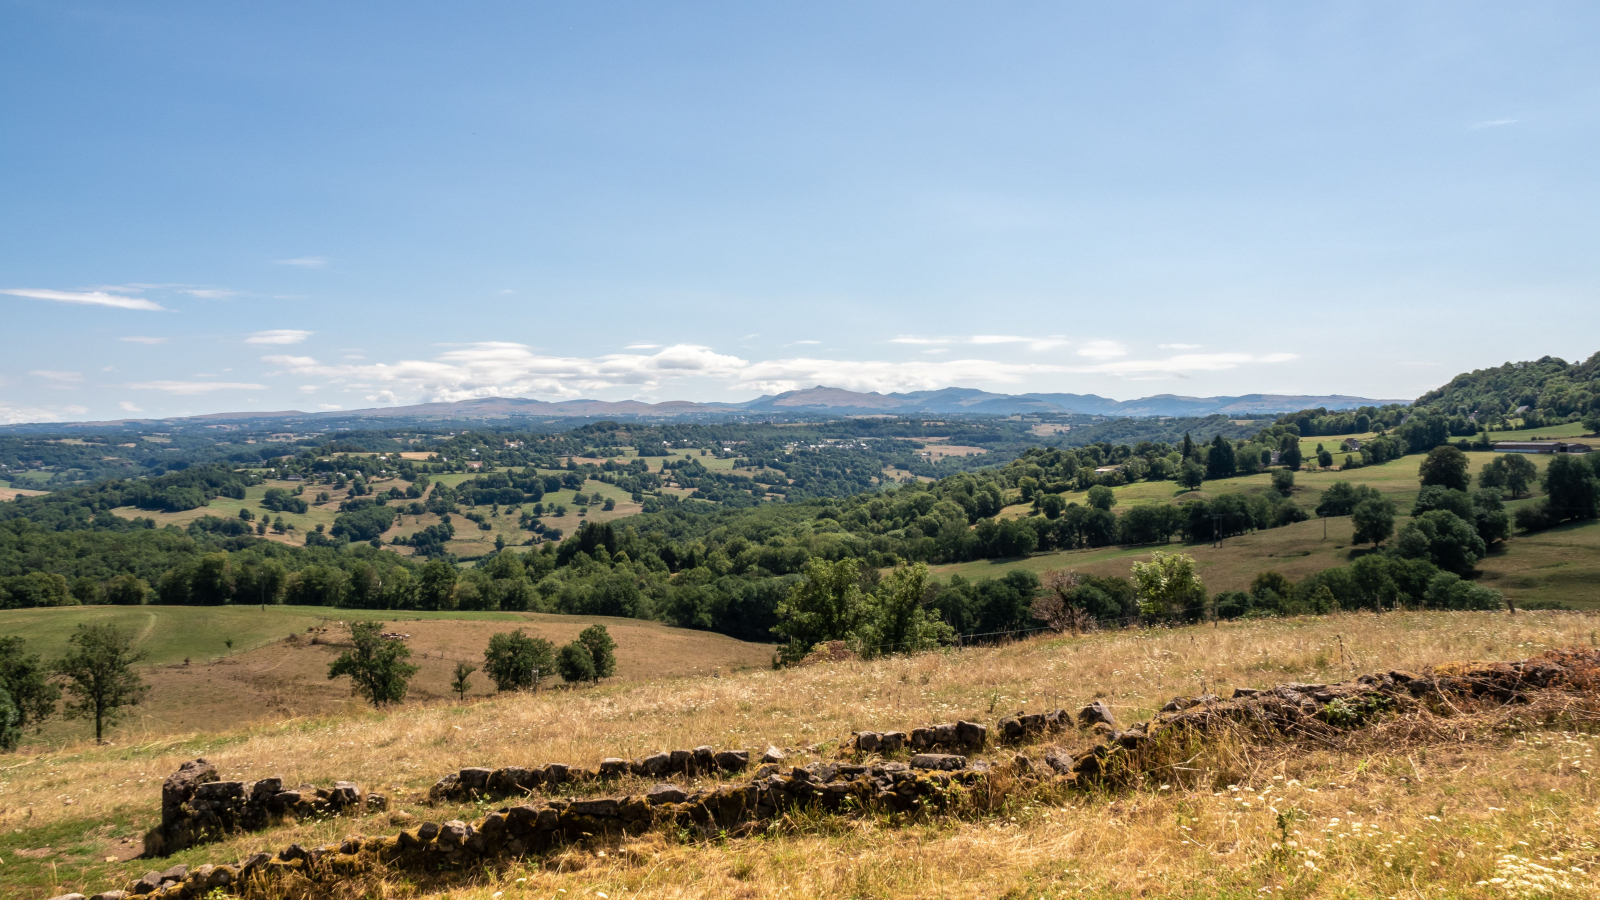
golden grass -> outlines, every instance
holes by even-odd
[[[442,884],[399,877],[352,885],[351,892],[375,896],[510,897],[807,897],[1268,896],[1261,888],[1298,897],[1520,897],[1491,882],[1507,853],[1564,872],[1551,897],[1592,896],[1600,827],[1590,763],[1598,743],[1592,735],[1535,730],[1522,734],[1450,728],[1431,738],[1295,748],[1202,760],[1213,776],[1185,786],[1078,795],[1030,794],[996,812],[896,826],[880,819],[792,818],[765,835],[697,843],[661,835],[597,843]],[[433,819],[471,817],[474,807],[424,808],[417,797],[436,778],[461,766],[567,762],[592,765],[602,757],[705,744],[761,750],[769,743],[799,749],[865,728],[900,729],[966,717],[991,724],[1004,714],[1105,700],[1125,723],[1145,718],[1172,696],[1299,680],[1334,681],[1362,672],[1420,668],[1453,660],[1524,658],[1550,647],[1595,644],[1600,616],[1583,613],[1399,613],[1237,623],[1189,628],[1119,631],[864,662],[620,685],[570,693],[507,697],[461,706],[438,704],[177,738],[143,746],[75,746],[8,759],[0,780],[0,884],[29,885],[41,897],[55,887],[103,889],[157,864],[98,862],[119,839],[155,823],[160,780],[185,760],[204,754],[228,779],[281,774],[292,783],[349,779],[396,796],[397,808]],[[307,822],[184,852],[161,864],[233,860],[261,848],[395,830],[385,818]],[[39,859],[15,856],[53,839],[57,850]],[[1294,846],[1276,848],[1280,812]]]

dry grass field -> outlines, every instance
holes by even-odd
[[[421,806],[421,791],[460,766],[568,762],[592,765],[602,757],[701,744],[757,750],[776,743],[803,761],[859,728],[902,729],[961,717],[991,724],[1004,714],[1105,700],[1124,723],[1149,718],[1170,696],[1295,681],[1336,681],[1358,673],[1465,660],[1525,658],[1552,647],[1595,645],[1600,615],[1544,612],[1519,614],[1407,613],[1246,622],[1189,628],[1117,631],[781,671],[753,670],[718,679],[670,677],[575,691],[491,698],[461,705],[441,702],[232,728],[205,728],[155,741],[34,748],[5,760],[0,782],[0,893],[23,898],[118,886],[152,868],[239,859],[259,849],[322,843],[352,833],[393,833],[402,812],[435,821],[478,815],[479,806]],[[1593,778],[1597,740],[1585,721],[1557,714],[1545,724],[1492,709],[1397,719],[1339,741],[1286,745],[1220,742],[1188,761],[1173,780],[1116,790],[1026,792],[987,812],[900,822],[878,817],[792,816],[759,835],[701,840],[669,833],[599,840],[556,853],[454,876],[395,875],[338,885],[331,896],[471,900],[596,897],[882,898],[915,897],[1472,898],[1593,897],[1600,888],[1600,795]],[[293,783],[350,779],[395,797],[394,812],[284,826],[189,850],[160,861],[129,860],[136,837],[157,820],[161,778],[195,755],[213,760],[227,779],[281,774]]]
[[[585,626],[603,623],[618,643],[616,680],[633,682],[657,678],[694,677],[770,666],[773,648],[707,632],[673,628],[657,622],[635,619],[504,612],[389,612],[301,607],[79,607],[0,611],[0,632],[25,637],[30,651],[52,658],[66,651],[66,638],[78,623],[109,621],[133,633],[148,659],[140,674],[152,688],[150,700],[132,711],[119,740],[143,743],[202,728],[221,731],[263,721],[279,722],[363,711],[362,702],[351,696],[348,680],[328,681],[328,666],[348,645],[346,623],[355,619],[384,621],[391,632],[405,633],[419,672],[412,681],[409,698],[419,703],[451,698],[450,680],[458,660],[482,667],[482,652],[492,634],[521,628],[558,646],[571,642]],[[31,739],[57,744],[79,740],[93,731],[89,722],[56,720]],[[467,697],[480,698],[494,692],[492,681],[479,672]],[[560,683],[555,673],[547,673],[552,688]],[[223,641],[234,639],[232,651]]]

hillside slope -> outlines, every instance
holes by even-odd
[[[681,747],[788,747],[795,765],[818,758],[804,748],[866,728],[891,730],[965,718],[990,725],[1018,709],[1074,708],[1100,698],[1125,725],[1149,719],[1168,698],[1293,681],[1332,682],[1365,672],[1421,669],[1462,659],[1522,659],[1547,647],[1588,645],[1598,617],[1580,614],[1393,613],[1095,634],[881,660],[495,699],[468,705],[407,706],[385,713],[194,733],[181,739],[101,748],[78,744],[22,756],[6,773],[6,809],[0,812],[0,878],[9,896],[38,897],[119,886],[153,868],[239,860],[264,847],[315,846],[352,834],[391,835],[407,822],[475,818],[483,810],[473,803],[421,804],[421,793],[439,777],[468,765],[596,764],[599,759]],[[353,894],[407,897],[709,897],[1251,897],[1282,894],[1302,898],[1421,896],[1477,898],[1516,896],[1488,883],[1532,859],[1559,876],[1552,898],[1594,896],[1592,849],[1600,840],[1591,770],[1600,739],[1561,723],[1493,729],[1490,719],[1440,713],[1392,720],[1346,740],[1277,747],[1240,738],[1189,756],[1182,771],[1125,788],[1037,793],[1010,805],[932,818],[799,814],[763,833],[704,841],[660,835],[594,838],[551,855],[463,872],[352,882]],[[225,779],[282,775],[290,785],[349,779],[394,798],[390,814],[310,820],[228,838],[160,860],[128,860],[128,843],[159,818],[160,779],[197,755],[213,761]],[[628,778],[621,789],[642,792],[652,781]],[[1005,761],[1019,750],[985,753]],[[1043,746],[1019,751],[1040,760]]]

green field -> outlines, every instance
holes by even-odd
[[[1321,569],[1347,564],[1364,549],[1350,547],[1351,522],[1344,517],[1304,522],[1227,539],[1221,548],[1175,542],[1164,547],[1113,547],[1042,553],[1023,559],[985,560],[934,567],[934,573],[943,578],[958,574],[968,578],[997,577],[1018,569],[1039,573],[1066,568],[1102,575],[1126,575],[1133,560],[1146,559],[1153,548],[1192,554],[1210,591],[1243,590],[1260,570],[1276,570],[1296,580]],[[1506,593],[1514,602],[1555,601],[1574,608],[1600,608],[1600,523],[1585,523],[1512,538],[1480,563],[1481,581]],[[1403,526],[1419,492],[1418,469],[1423,457],[1412,455],[1380,465],[1343,471],[1325,470],[1296,472],[1295,502],[1311,513],[1328,487],[1341,480],[1371,486],[1397,505],[1396,532]],[[1205,482],[1198,491],[1186,491],[1171,481],[1139,482],[1113,488],[1119,513],[1135,505],[1180,503],[1195,499],[1211,499],[1226,493],[1259,493],[1271,490],[1271,475],[1263,474]],[[1467,454],[1474,476],[1497,455],[1489,451]],[[1002,517],[1013,518],[1034,514],[1030,505],[1016,504],[1003,510]],[[1535,502],[1543,495],[1536,487],[1530,496],[1505,503],[1510,510]],[[1086,490],[1064,493],[1068,502],[1087,504]],[[1552,457],[1537,454],[1529,457],[1542,473]]]
[[[1316,507],[1323,492],[1337,481],[1370,485],[1396,504],[1401,512],[1408,511],[1414,503],[1420,488],[1417,472],[1424,457],[1413,455],[1378,465],[1349,470],[1305,470],[1295,473],[1294,501],[1309,512]],[[1114,510],[1119,512],[1130,506],[1157,503],[1173,504],[1196,499],[1210,499],[1225,493],[1259,493],[1271,490],[1271,474],[1260,474],[1204,482],[1198,491],[1186,491],[1174,481],[1143,481],[1112,488],[1118,502]],[[1490,452],[1473,452],[1468,458],[1474,478],[1496,455]],[[1087,504],[1087,491],[1070,491],[1061,495],[1068,503]],[[1032,508],[1026,505],[1014,505],[1001,514],[1012,517],[1029,514]],[[1551,458],[1546,455],[1529,456],[1542,474]],[[1536,486],[1531,497],[1507,504],[1513,507],[1541,495]]]
[[[521,618],[517,613],[475,612],[370,611],[323,607],[246,605],[213,607],[142,606],[134,607],[96,606],[8,610],[0,611],[0,634],[26,638],[29,650],[50,657],[62,655],[67,646],[67,640],[79,623],[111,623],[136,635],[136,646],[147,654],[146,665],[170,664],[190,658],[198,662],[238,653],[284,638],[287,634],[338,621],[377,619],[384,621],[422,619],[509,620]],[[225,642],[230,638],[235,642],[231,652]]]

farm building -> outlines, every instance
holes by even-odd
[[[1553,454],[1557,453],[1580,454],[1588,453],[1591,449],[1587,444],[1552,441],[1502,441],[1493,444],[1493,451],[1498,452],[1506,452],[1540,454],[1546,453]]]
[[[1361,449],[1362,443],[1359,439],[1351,438],[1347,438],[1341,444],[1341,449],[1345,451],[1357,451]]]

